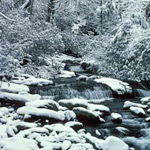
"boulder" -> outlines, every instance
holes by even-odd
[[[73,109],[75,107],[80,107],[87,108],[88,106],[88,104],[86,100],[85,99],[73,98],[75,99],[71,99],[67,100],[69,99],[59,100],[58,102],[61,106],[66,107],[69,109]]]
[[[53,110],[58,111],[59,107],[59,104],[56,102],[52,100],[35,100],[37,101],[28,102],[27,101],[26,106],[38,108],[44,108]]]
[[[99,114],[95,112],[82,107],[76,107],[72,110],[74,111],[76,115],[78,120],[84,124],[92,124],[95,125],[93,124],[104,123],[105,122],[104,119],[100,118]]]
[[[145,117],[146,115],[145,111],[141,108],[137,107],[130,107],[130,111],[134,114],[140,117]]]
[[[122,116],[120,114],[116,113],[113,113],[111,114],[112,122],[120,124],[121,122],[122,124]]]
[[[144,109],[148,106],[140,104],[131,102],[130,101],[126,101],[124,104],[123,108],[128,109],[133,106],[134,107],[139,107]]]
[[[100,112],[104,115],[106,115],[110,114],[110,109],[106,106],[98,104],[88,104],[89,109],[93,111],[99,111]]]
[[[80,130],[81,128],[82,130],[83,124],[80,122],[75,121],[71,121],[69,122],[68,122],[64,125],[67,126],[68,126],[72,128],[76,131]]]
[[[129,97],[134,97],[134,95],[132,87],[129,87],[131,86],[127,83],[116,79],[103,77],[99,79],[96,79],[94,80],[95,82],[107,85],[112,90],[114,98],[115,97],[126,97],[124,96]]]
[[[63,113],[54,111],[55,110],[50,110],[42,108],[38,108],[26,106],[19,108],[17,111],[18,114],[25,115],[31,115],[31,116],[36,118],[34,119],[48,119],[52,121],[52,120],[57,122],[60,121],[64,121],[65,119],[65,115]]]

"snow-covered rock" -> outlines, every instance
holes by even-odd
[[[95,149],[106,150],[129,150],[129,146],[122,140],[116,137],[112,136],[110,136],[105,140],[98,139],[88,134],[85,135],[86,140],[90,143],[95,147],[97,148]]]
[[[73,110],[75,113],[77,117],[77,119],[83,123],[88,124],[92,124],[101,123],[105,122],[104,119],[101,118],[98,113],[95,112],[82,107],[77,107],[73,108]]]
[[[12,83],[1,82],[0,85],[1,83],[0,87],[0,91],[5,92],[15,93],[24,92],[29,92],[29,88],[25,85],[21,85]]]
[[[54,83],[52,82],[54,81],[45,79],[37,78],[36,78],[32,76],[32,77],[27,78],[27,79],[13,80],[14,83],[22,84],[30,86],[41,86],[50,85]]]
[[[56,102],[52,100],[45,100],[41,99],[43,100],[38,100],[30,102],[28,102],[27,101],[26,106],[38,108],[45,108],[58,111],[59,107],[59,104]]]
[[[0,144],[1,150],[37,150],[39,149],[37,145],[37,142],[35,140],[23,138],[11,137],[13,138],[5,138],[0,140]]]
[[[120,139],[116,137],[111,136],[107,138],[102,144],[102,149],[105,150],[129,150],[129,146],[123,141]]]
[[[32,94],[24,92],[20,92],[19,94],[29,99],[30,99],[30,101],[40,100],[41,98],[42,97],[38,94]]]
[[[94,80],[95,82],[105,84],[111,88],[113,92],[114,91],[116,94],[121,95],[128,94],[132,94],[132,92],[133,92],[131,87],[130,87],[128,83],[120,81],[120,80],[109,78],[103,77],[99,79],[96,79]]]
[[[88,77],[84,75],[80,75],[77,79],[79,81],[87,81],[88,79]]]
[[[116,123],[122,123],[122,116],[120,114],[116,113],[112,113],[111,116],[113,122]]]
[[[74,72],[70,71],[62,70],[58,76],[62,78],[71,78],[76,76]]]
[[[7,125],[0,125],[0,142],[1,140],[1,139],[6,138],[8,137],[7,130]]]
[[[21,128],[22,129],[26,129],[30,128],[37,127],[37,124],[35,123],[28,122],[20,121],[16,123],[15,122],[15,126],[20,129]]]
[[[76,131],[82,128],[83,126],[84,125],[80,122],[75,121],[72,121],[68,122],[64,125],[67,126],[68,126],[72,128]]]
[[[127,101],[125,102],[123,107],[128,109],[129,108],[133,106],[135,107],[139,107],[144,109],[148,106],[140,104],[131,102],[129,101]]]
[[[127,134],[129,133],[129,130],[127,128],[121,127],[116,127],[116,130],[120,132],[120,133]]]
[[[23,94],[6,93],[2,92],[0,92],[0,93],[0,101],[9,101],[15,103],[20,102],[24,104],[26,102],[27,102],[31,101],[30,97],[22,95]]]
[[[150,102],[150,97],[145,97],[140,100],[142,103],[146,103]]]
[[[44,117],[50,119],[52,119],[60,121],[64,121],[65,119],[65,115],[62,113],[51,110],[46,109],[42,108],[38,108],[25,106],[20,108],[17,110],[17,112],[18,114],[25,115],[27,114],[28,115],[40,117]]]
[[[60,132],[65,132],[69,133],[76,134],[76,133],[71,127],[63,125],[64,124],[55,124],[51,125],[53,129],[53,131]]]
[[[137,107],[130,107],[130,111],[134,114],[139,116],[140,117],[145,117],[146,115],[145,111],[141,108]]]
[[[70,121],[76,119],[76,114],[71,110],[68,110],[64,111],[64,113],[66,120]]]
[[[71,146],[71,142],[66,140],[65,140],[62,145],[61,149],[64,150],[68,150]]]
[[[89,109],[93,111],[99,111],[103,113],[105,114],[103,115],[106,115],[110,113],[110,109],[106,106],[97,104],[88,104]]]
[[[82,107],[87,108],[88,106],[88,104],[86,100],[84,99],[75,98],[73,99],[69,99],[59,100],[58,102],[61,106],[66,107],[69,109],[73,109],[75,107]]]
[[[150,117],[149,117],[145,119],[146,122],[150,122]]]

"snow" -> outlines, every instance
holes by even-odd
[[[88,76],[82,75],[80,75],[77,79],[77,80],[82,81],[87,81],[88,80]]]
[[[86,134],[85,137],[89,142],[90,140],[90,144],[91,143],[97,148],[95,149],[110,150],[129,150],[129,146],[122,140],[114,136],[110,136],[106,138],[106,140],[97,139],[97,138],[90,136],[92,135]]]
[[[23,138],[28,136],[32,136],[34,133],[45,134],[49,134],[49,133],[48,129],[41,127],[32,127],[32,128],[20,131],[17,135],[16,133],[16,137]]]
[[[71,78],[76,76],[74,72],[70,71],[62,70],[58,76],[62,78]]]
[[[140,100],[143,104],[144,103],[150,102],[150,97],[145,97]]]
[[[84,125],[80,122],[75,121],[72,121],[68,122],[64,125],[69,127],[76,126],[82,126]]]
[[[59,55],[54,56],[54,59],[57,61],[62,61],[60,62],[67,61],[73,61],[73,62],[77,61],[81,61],[81,58],[78,58],[71,56],[63,54],[59,54]]]
[[[45,79],[37,78],[36,78],[32,76],[32,77],[27,78],[27,79],[13,80],[14,83],[22,84],[30,86],[44,86],[53,84],[53,82],[54,81]]]
[[[5,138],[0,140],[0,144],[1,150],[38,150],[37,142],[36,141],[31,139],[19,138],[14,137],[12,138]]]
[[[88,102],[84,99],[75,98],[73,99],[67,99],[59,100],[58,102],[60,105],[71,109],[75,107],[82,107],[87,108],[88,106]]]
[[[111,116],[113,120],[121,119],[122,121],[122,116],[120,114],[116,113],[112,113]]]
[[[103,150],[129,150],[129,146],[126,144],[120,139],[116,137],[111,136],[109,137],[103,142],[102,147]]]
[[[30,101],[40,100],[41,98],[42,97],[38,94],[33,94],[21,92],[19,94],[29,99],[30,99]]]
[[[14,102],[28,102],[32,100],[33,99],[29,99],[32,97],[28,96],[30,97],[19,94],[9,93],[0,92],[0,98],[1,100],[0,101],[6,101],[4,100],[8,101],[7,100]]]
[[[116,131],[117,130],[122,133],[125,134],[129,132],[129,130],[123,127],[116,127]]]
[[[38,108],[25,106],[20,108],[17,110],[18,115],[19,114],[24,115],[26,114],[40,117],[45,117],[49,119],[54,119],[62,121],[66,120],[65,119],[64,113],[63,115],[62,113],[51,110],[46,109],[42,108]]]
[[[73,110],[75,113],[78,119],[78,117],[81,118],[79,117],[84,117],[87,122],[92,123],[92,122],[89,121],[93,120],[93,123],[97,123],[100,122],[98,123],[103,122],[105,122],[105,120],[99,116],[99,113],[95,111],[92,111],[82,107],[77,107],[73,108]],[[81,119],[80,121],[82,121]]]
[[[65,132],[69,133],[76,134],[76,133],[72,128],[68,126],[64,126],[63,124],[54,124],[53,126],[52,124],[53,130],[53,131],[60,132]]]
[[[150,117],[149,117],[145,119],[146,122],[150,122]]]
[[[23,85],[16,84],[12,83],[1,82],[0,85],[1,83],[0,87],[0,91],[14,93],[25,92],[29,92],[29,88],[27,86]]]
[[[41,108],[46,108],[54,110],[57,109],[58,111],[59,105],[56,101],[55,103],[55,101],[46,99],[47,100],[41,99],[43,100],[36,100],[31,102],[27,102],[26,105],[26,106],[38,108],[40,107]]]
[[[71,110],[67,110],[64,112],[66,120],[70,121],[68,120],[74,120],[76,118],[76,114]]]
[[[116,79],[103,77],[99,79],[96,79],[94,80],[95,82],[105,84],[110,87],[113,91],[117,92],[117,94],[122,95],[123,94],[130,93],[131,94],[132,93],[132,89],[129,85],[128,83],[124,82],[121,81]]]
[[[110,110],[107,106],[96,104],[88,104],[89,109],[95,111],[105,112],[109,113],[110,111]]]
[[[138,115],[142,114],[141,115],[145,116],[146,115],[145,111],[141,108],[137,107],[130,107],[130,112],[131,110],[134,114]]]
[[[26,122],[20,121],[22,122],[19,122],[15,124],[17,127],[30,128],[37,127],[37,124],[35,123]]]
[[[8,137],[7,132],[7,126],[5,125],[0,125],[0,142],[1,140],[1,139],[6,138]]]
[[[123,107],[125,108],[129,108],[133,106],[136,107],[144,108],[144,109],[148,106],[140,104],[131,102],[129,101],[127,101],[125,102]]]

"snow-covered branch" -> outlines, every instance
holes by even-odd
[[[10,21],[15,21],[15,20],[8,17],[2,13],[0,11],[0,16],[1,16],[6,19]]]

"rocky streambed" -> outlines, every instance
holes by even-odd
[[[58,150],[135,150],[150,150],[150,122],[150,98],[149,91],[144,89],[134,89],[126,82],[87,73],[80,65],[81,60],[75,57],[63,55],[63,63],[66,63],[64,70],[60,71],[59,76],[53,81],[42,79],[38,79],[29,75],[21,75],[10,81],[11,83],[1,82],[0,91],[0,149],[5,150]]]

